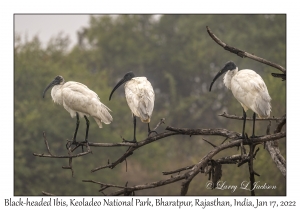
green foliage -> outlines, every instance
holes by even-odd
[[[283,66],[286,66],[286,15],[163,15],[159,17],[151,15],[125,15],[105,16],[91,16],[89,26],[83,30],[81,41],[68,52],[69,39],[61,34],[49,41],[48,46],[43,48],[38,37],[22,43],[19,37],[15,38],[14,115],[14,165],[15,171],[14,175],[15,195],[40,195],[42,190],[59,195],[99,195],[97,186],[82,182],[83,179],[92,179],[108,183],[123,185],[129,180],[129,186],[165,179],[161,172],[172,170],[195,164],[212,149],[203,141],[201,136],[174,136],[148,145],[137,151],[127,159],[127,172],[124,162],[112,170],[106,169],[90,174],[91,169],[115,160],[123,154],[126,148],[93,148],[93,155],[73,159],[75,175],[72,179],[70,170],[64,170],[60,167],[68,164],[68,160],[33,157],[32,153],[47,153],[41,132],[45,131],[52,151],[56,154],[66,154],[65,145],[67,139],[72,139],[76,122],[63,107],[53,104],[49,90],[43,100],[42,92],[56,75],[62,75],[66,81],[77,81],[86,85],[98,94],[102,102],[112,110],[113,122],[99,129],[93,119],[90,119],[89,141],[94,142],[121,142],[120,136],[130,140],[133,136],[132,117],[124,96],[122,87],[116,91],[111,101],[107,99],[116,82],[128,71],[132,71],[138,76],[146,76],[153,86],[156,94],[155,107],[151,122],[151,127],[155,126],[162,117],[166,118],[166,125],[195,128],[224,128],[240,132],[242,128],[242,121],[231,120],[217,116],[225,111],[230,114],[242,115],[242,109],[240,105],[219,79],[215,84],[211,93],[207,91],[215,73],[229,60],[233,60],[241,69],[253,69],[261,75],[267,86],[272,99],[272,115],[278,117],[286,113],[286,83],[272,77],[270,73],[279,71],[249,59],[243,59],[224,50],[211,39],[205,30],[207,25],[221,39],[227,44],[257,55]],[[254,170],[261,175],[255,180],[278,186],[274,191],[257,191],[256,195],[285,195],[286,191],[285,179],[278,170],[263,147],[259,146],[260,150],[254,163]],[[193,180],[188,195],[249,195],[249,192],[241,190],[234,192],[206,189],[207,176],[200,174]],[[224,165],[222,180],[238,185],[245,180],[249,180],[247,164],[239,169],[236,165]],[[169,186],[138,192],[137,195],[177,195],[180,191],[180,182]],[[137,141],[147,138],[147,125],[137,120]],[[265,134],[268,122],[257,122],[257,134]],[[77,139],[83,139],[85,132],[85,122],[82,118]],[[204,138],[219,145],[225,139],[215,136],[208,136]],[[239,153],[239,151],[232,149],[219,154],[216,158]],[[279,147],[285,156],[285,141],[279,141]],[[250,134],[252,124],[247,121],[246,132]],[[157,130],[163,133],[164,125]],[[252,116],[251,110],[247,112],[248,116]],[[274,122],[271,131],[275,128]]]

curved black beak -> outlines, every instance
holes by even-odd
[[[43,92],[42,98],[43,97],[44,99],[46,91],[50,88],[60,83],[59,82],[57,79],[54,79],[45,89]]]
[[[128,81],[124,78],[120,80],[113,89],[109,97],[109,100],[111,100],[112,95],[116,89],[124,83]]]
[[[124,77],[122,77],[124,78],[120,80],[113,89],[109,97],[109,100],[111,100],[112,95],[115,90],[124,83],[130,80],[135,77],[133,73],[134,72],[129,72],[127,73],[126,73]]]
[[[209,90],[210,92],[213,84],[221,75],[229,70],[233,70],[237,69],[237,67],[234,62],[230,61],[228,61],[225,65],[217,74],[214,78],[210,86]]]
[[[209,90],[210,92],[211,90],[211,89],[215,81],[224,73],[223,69],[216,74],[218,75],[216,75],[211,83]]]

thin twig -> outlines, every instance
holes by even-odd
[[[56,195],[43,191],[42,192],[43,195],[51,196],[55,196]]]
[[[160,125],[165,123],[165,118],[162,118],[160,121],[153,130],[154,132]]]
[[[92,180],[82,180],[82,182],[88,182],[98,184],[102,186],[103,187],[108,187],[123,188],[121,189],[126,188],[126,186],[122,186],[118,185],[108,184],[100,182],[99,182]]]
[[[69,160],[69,166],[65,167],[67,166],[62,166],[63,169],[70,169],[72,173],[72,177],[74,177],[74,171],[72,165],[72,157],[70,157]],[[69,156],[71,156],[71,152],[72,154],[71,149],[69,146],[68,151]]]
[[[90,151],[86,151],[88,152],[79,153],[71,156],[65,155],[47,155],[43,154],[33,153],[34,156],[40,157],[55,158],[75,158],[83,156],[88,154],[92,152]]]
[[[108,186],[104,186],[106,187],[102,187],[99,191],[100,192],[104,191],[106,189],[110,187]]]
[[[206,142],[212,146],[215,147],[217,146],[207,140],[203,138],[201,139]]]
[[[50,150],[50,148],[47,140],[45,131],[43,131],[44,142],[46,146],[48,153],[52,156],[53,156]]]
[[[225,138],[223,142],[221,144],[225,143],[225,141],[229,138]]]
[[[189,166],[185,167],[178,169],[177,169],[173,171],[166,172],[162,172],[163,175],[168,175],[180,172],[186,170],[190,169],[194,167],[194,165]]]

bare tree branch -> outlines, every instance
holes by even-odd
[[[42,190],[42,194],[48,196],[54,196],[56,195],[43,191]]]
[[[250,157],[245,155],[241,156],[240,154],[236,155],[235,155],[223,157],[219,159],[213,161],[217,162],[215,163],[224,164],[236,164],[241,162],[242,161],[249,161]],[[163,175],[168,175],[181,172],[182,171],[190,169],[194,167],[196,165],[190,165],[192,166],[187,166],[182,168],[167,172],[162,172]],[[254,158],[256,154],[255,152],[254,156]],[[210,165],[210,162],[207,164]]]
[[[74,158],[86,155],[92,152],[90,151],[92,150],[89,150],[86,152],[79,153],[74,155],[53,155],[50,149],[46,136],[45,132],[43,132],[44,141],[48,152],[49,154],[49,155],[34,153],[32,154],[35,156],[41,157],[56,158]]]
[[[278,146],[278,140],[274,141],[266,142],[265,147],[266,145],[266,149],[269,153],[273,161],[282,174],[286,177],[286,161],[284,157],[282,156]],[[284,125],[286,124],[286,115],[284,115],[281,120],[277,125],[277,127],[274,132],[275,133],[279,133]],[[270,134],[270,132],[268,129],[267,134]]]
[[[191,136],[194,135],[218,135],[226,137],[231,139],[234,140],[241,138],[241,134],[231,131],[229,131],[225,129],[198,129],[180,128],[176,128],[169,126],[167,126],[166,130],[169,130],[166,132],[164,132],[148,138],[142,141],[135,143],[125,143],[132,145],[120,158],[112,163],[102,166],[97,167],[91,170],[91,172],[94,172],[102,169],[109,168],[113,168],[120,163],[121,163],[128,157],[133,154],[134,151],[139,148],[145,145],[172,135],[177,135],[182,134]],[[90,146],[96,145],[91,143],[90,142]],[[101,146],[100,142],[97,146]],[[171,132],[167,132],[169,131],[173,131]]]
[[[44,142],[46,146],[47,150],[49,154],[49,155],[33,153],[33,155],[39,157],[56,158],[68,158],[69,160],[69,165],[67,166],[62,166],[63,169],[70,169],[72,173],[72,178],[74,175],[74,171],[72,165],[72,158],[74,158],[86,155],[90,153],[92,153],[89,146],[87,145],[86,144],[87,150],[87,152],[77,153],[79,154],[72,155],[72,150],[73,152],[76,148],[80,147],[80,145],[76,145],[76,147],[72,149],[71,148],[70,146],[68,149],[68,156],[64,155],[55,155],[51,152],[46,136],[45,132],[43,132]]]
[[[197,174],[204,168],[208,165],[208,161],[212,159],[212,157],[221,151],[228,148],[235,147],[240,145],[241,141],[244,141],[244,145],[248,145],[251,143],[261,143],[267,141],[273,141],[282,138],[286,136],[286,132],[280,132],[280,133],[254,138],[250,140],[236,140],[218,146],[214,148],[205,156],[201,160],[198,164],[194,165],[192,169],[184,174],[173,176],[171,178],[141,185],[137,185],[132,187],[125,187],[122,189],[108,195],[120,195],[130,193],[141,190],[146,189],[153,188],[165,185],[179,181],[185,179],[185,180],[182,184],[181,195],[186,195],[188,189],[188,185]],[[190,135],[191,132],[194,136],[197,131],[199,134],[201,130],[203,133],[207,133],[210,129],[194,129],[195,130],[194,132],[190,131],[193,129],[183,129],[186,131],[185,135]],[[94,183],[100,183],[104,186],[113,186],[110,184],[105,184],[100,182],[92,181],[88,181]],[[167,128],[172,128],[172,130],[179,130],[183,134],[181,129],[169,127]],[[231,136],[232,136],[232,133],[228,132]],[[216,131],[209,131],[213,133]],[[169,133],[168,131],[164,133]],[[224,162],[226,159],[224,157]],[[225,129],[220,129],[223,130]],[[239,156],[235,157],[236,158]]]
[[[202,158],[200,162],[193,167],[189,172],[185,173],[185,177],[186,177],[185,181],[182,183],[181,194],[182,195],[186,195],[187,191],[188,191],[189,185],[193,178],[200,172],[201,168],[204,168],[207,164],[208,161],[215,155],[221,151],[227,148],[238,146],[240,145],[241,141],[243,141],[244,146],[245,145],[249,145],[251,143],[262,143],[262,142],[280,139],[286,136],[286,132],[280,132],[280,133],[254,138],[250,140],[238,140],[223,144],[217,147],[210,151],[207,155]]]
[[[82,180],[82,182],[88,182],[98,184],[102,187],[101,188],[99,191],[103,191],[104,189],[102,188],[108,189],[106,188],[113,187],[118,188],[122,188],[122,189],[127,187],[127,183],[126,182],[125,186],[116,185],[103,183],[102,182],[98,182],[93,180]]]
[[[140,185],[136,185],[132,187],[126,187],[122,189],[117,191],[107,195],[111,196],[122,195],[124,195],[123,194],[137,191],[146,189],[155,188],[161,186],[162,186],[176,182],[180,180],[184,179],[184,175],[177,176],[173,177],[172,177],[168,179],[164,180],[162,180],[155,182],[148,183]],[[108,185],[110,184],[106,184],[104,185]]]
[[[72,178],[74,175],[74,171],[72,165],[72,157],[70,157],[69,160],[69,166],[62,166],[63,169],[70,169],[72,173]],[[71,150],[71,146],[70,148],[69,146],[68,151],[69,156],[71,156],[72,151]]]
[[[136,143],[123,142],[121,143],[97,143],[89,142],[89,146],[96,147],[118,147],[123,146],[136,147],[141,145],[141,143],[140,142]],[[152,131],[154,131],[161,125],[165,123],[165,118],[162,118],[158,123],[155,128],[152,129]],[[148,139],[148,138],[143,141],[145,144],[149,144],[144,142]]]
[[[271,74],[272,76],[277,78],[281,78],[283,82],[284,81],[286,80],[286,74],[272,73]]]
[[[135,143],[126,143],[126,145],[132,145],[120,158],[112,163],[102,166],[97,167],[91,170],[91,172],[93,172],[106,168],[113,168],[120,163],[121,163],[128,157],[133,154],[134,151],[139,148],[150,143],[164,138],[172,135],[176,135],[183,134],[192,136],[193,135],[218,135],[227,137],[231,139],[237,139],[241,138],[241,134],[231,131],[229,131],[225,129],[194,129],[180,128],[176,128],[168,126],[166,129],[167,131],[148,138],[142,141]],[[90,146],[94,146],[96,144],[90,143]],[[98,143],[97,146],[102,146],[103,144]],[[103,145],[107,147],[107,144]],[[168,132],[171,131],[173,132]]]
[[[97,143],[89,142],[89,145],[85,142],[78,142],[78,143],[72,150],[70,146],[68,149],[68,156],[64,155],[53,155],[50,149],[46,136],[45,132],[43,132],[44,141],[48,152],[49,153],[48,155],[43,153],[42,154],[34,153],[33,154],[33,155],[38,157],[57,158],[69,158],[69,166],[62,166],[63,169],[71,169],[73,177],[74,173],[72,166],[72,158],[74,158],[86,155],[93,152],[90,150],[90,146],[97,147],[108,147],[125,146],[129,146],[129,148],[125,154],[116,161],[110,164],[109,163],[105,166],[99,167],[93,170],[92,171],[92,172],[105,168],[113,168],[118,164],[124,161],[129,156],[130,156],[135,149],[131,149],[137,147],[137,148],[152,142],[153,141],[157,140],[156,137],[152,138],[153,137],[148,137],[147,139],[142,142],[134,143]],[[87,147],[87,152],[77,153],[79,154],[72,155],[72,152],[76,150],[78,148],[83,146]],[[160,125],[164,123],[165,118],[162,118],[155,128],[152,130],[156,130]],[[163,136],[159,138],[163,138],[169,135],[176,135],[176,133],[174,134],[166,134],[166,136]]]
[[[242,116],[230,115],[225,112],[222,114],[217,115],[220,116],[231,119],[243,120],[243,117]],[[262,121],[275,120],[279,120],[282,118],[277,118],[276,116],[276,119],[273,115],[273,117],[263,118],[257,118],[256,121]],[[253,121],[253,118],[251,118],[247,117],[246,120]]]
[[[120,163],[122,163],[128,157],[132,155],[135,150],[150,143],[169,136],[174,135],[178,135],[178,133],[172,132],[164,132],[151,137],[150,135],[146,140],[140,141],[136,143],[129,143],[129,144],[134,146],[129,147],[127,151],[118,159],[112,163],[102,166],[97,167],[91,170],[91,172],[93,172],[106,168],[113,168]],[[126,144],[128,144],[127,142]]]
[[[177,128],[169,126],[167,126],[166,130],[172,131],[185,135],[190,135],[188,136],[197,135],[214,135],[223,136],[229,138],[233,140],[239,139],[241,138],[241,134],[233,131],[231,131],[224,129],[219,128],[213,129],[199,129],[181,128]]]
[[[181,168],[171,171],[167,172],[162,172],[163,175],[168,175],[181,172],[182,171],[190,169],[194,167],[194,165],[190,165],[192,166],[188,166]]]
[[[129,146],[128,150],[117,160],[110,164],[108,160],[107,165],[98,167],[92,170],[92,172],[106,168],[113,168],[120,163],[124,161],[128,157],[133,154],[134,151],[139,148],[153,142],[167,137],[173,135],[216,135],[223,136],[232,140],[231,142],[223,143],[219,146],[213,145],[214,149],[210,151],[207,155],[203,157],[201,161],[197,164],[183,168],[170,172],[163,172],[164,175],[175,173],[185,170],[190,170],[183,174],[172,177],[168,179],[150,183],[151,184],[138,185],[131,187],[107,184],[90,180],[82,180],[85,182],[89,182],[101,184],[101,188],[99,191],[103,193],[104,190],[110,187],[122,188],[122,189],[109,195],[119,195],[123,194],[125,195],[129,194],[131,195],[135,193],[135,191],[162,186],[168,184],[176,182],[183,179],[185,180],[182,184],[181,192],[182,196],[186,194],[190,183],[195,176],[204,169],[211,164],[212,157],[221,151],[227,148],[238,146],[242,143],[245,145],[255,144],[268,141],[272,141],[285,137],[285,132],[276,133],[276,134],[259,137],[248,140],[241,140],[241,134],[233,131],[229,131],[225,129],[200,129],[178,128],[167,126],[166,131],[136,143],[114,143],[110,144],[106,143],[89,143],[89,146],[103,147],[124,146]],[[69,158],[69,166],[64,166],[63,169],[72,169],[72,175],[73,177],[72,158],[85,155],[91,152],[88,146],[88,151],[74,155],[71,155],[71,149],[68,150],[68,156],[63,156],[53,155],[50,149],[45,133],[43,133],[44,139],[49,155],[33,153],[35,156],[57,158]],[[247,162],[249,163],[251,155],[235,155],[218,159],[213,162],[220,164],[233,164],[238,163],[239,166]],[[214,168],[211,168],[204,173],[209,173],[216,180],[214,172]],[[284,123],[282,121],[278,123],[277,131],[280,131]],[[253,171],[253,175],[258,173]],[[257,150],[253,156],[255,157]],[[163,122],[162,120],[159,124]]]
[[[249,53],[228,45],[222,41],[215,35],[212,32],[208,26],[206,26],[207,30],[208,33],[213,40],[222,47],[226,50],[239,56],[243,58],[246,57],[273,67],[283,72],[284,73],[280,78],[284,79],[286,74],[286,69],[279,65],[275,63],[269,61],[265,59]],[[278,74],[275,76],[279,77]]]
[[[287,114],[283,115],[281,119],[280,120],[280,121],[277,125],[277,127],[275,131],[274,132],[274,133],[278,133],[281,132],[282,128],[286,123],[286,115]]]

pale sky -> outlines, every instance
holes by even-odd
[[[14,25],[15,33],[20,34],[24,42],[25,36],[30,40],[36,35],[38,36],[43,45],[47,44],[51,37],[54,37],[62,31],[64,35],[68,35],[71,41],[71,45],[77,44],[77,31],[83,27],[89,25],[89,19],[90,15],[34,15],[30,15],[24,14],[26,15],[14,15]]]

